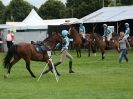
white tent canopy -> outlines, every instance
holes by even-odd
[[[19,29],[47,29],[47,25],[45,24],[44,23],[43,19],[40,17],[34,9],[32,9],[32,10],[29,14],[21,23],[16,25],[16,28]]]
[[[101,8],[101,9],[94,12],[80,19],[82,21],[84,22],[82,23],[90,23],[105,22],[115,22],[128,19],[133,19],[133,13],[132,9],[133,11],[133,6],[121,6],[117,7],[107,7]]]

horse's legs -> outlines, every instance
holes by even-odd
[[[81,57],[81,49],[79,47],[79,52],[80,56],[78,57]]]
[[[77,55],[77,57],[79,57],[79,53],[78,49],[76,49]]]
[[[102,60],[106,59],[105,58],[104,51],[100,52],[102,53]]]
[[[47,74],[49,71],[54,72],[52,71],[53,69],[52,64],[50,60],[48,60],[47,63],[48,63],[49,69],[47,69],[47,70],[43,72],[43,74]],[[60,76],[60,73],[57,71],[56,66],[53,65],[58,76]]]
[[[32,77],[36,78],[36,77],[32,71],[31,72],[30,65],[30,59],[28,58],[29,59],[25,58],[24,59],[26,63],[26,67],[29,72],[30,73]]]
[[[90,46],[88,46],[88,58],[90,55]]]
[[[14,58],[13,61],[8,65],[10,65],[8,69],[7,68],[7,72],[4,76],[4,78],[7,78],[9,76],[12,66],[16,64],[20,59],[21,58]]]

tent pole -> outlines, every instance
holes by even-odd
[[[117,35],[119,31],[118,32],[119,25],[117,21]]]

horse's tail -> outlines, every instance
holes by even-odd
[[[17,50],[15,49],[17,49],[17,45],[14,45],[10,47],[4,59],[3,64],[4,68],[9,68],[12,58],[16,55],[14,54],[17,54]]]

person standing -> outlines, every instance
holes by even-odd
[[[62,44],[58,43],[56,47],[57,49],[61,44],[62,49],[61,47],[61,51],[60,60],[58,62],[54,63],[54,66],[58,66],[59,64],[63,63],[63,62],[67,57],[69,60],[69,73],[74,73],[73,69],[72,71],[72,66],[73,58],[69,52],[68,51],[69,42],[70,42],[68,37],[67,34],[68,36],[68,31],[66,30],[62,30],[62,34],[64,41],[64,43]]]
[[[79,28],[79,32],[82,36],[84,40],[85,38],[85,34],[86,32],[85,27],[82,22],[81,24],[80,22]]]
[[[8,34],[6,36],[7,47],[8,49],[9,51],[9,49],[13,44],[13,42],[14,38],[12,37],[14,37],[10,30],[8,30]]]
[[[129,37],[130,33],[130,28],[128,23],[125,23],[125,28],[126,26],[124,37],[126,39]]]
[[[120,53],[118,62],[121,63],[123,58],[125,58],[126,62],[128,62],[127,51],[126,53],[127,49],[126,45],[128,45],[129,49],[130,47],[130,45],[127,39],[125,38],[124,37],[124,32],[120,32],[120,36],[118,44],[118,51],[120,51]]]

